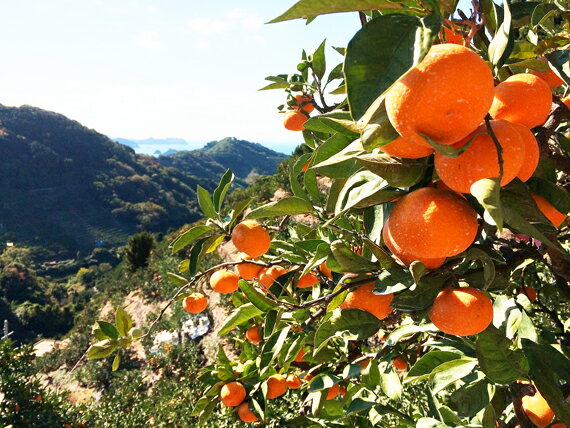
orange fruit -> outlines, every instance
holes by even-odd
[[[528,73],[520,73],[509,77],[495,88],[495,92],[493,102],[489,112],[494,119],[503,119],[513,123],[518,123],[530,128],[543,124],[550,112],[552,103],[552,95],[549,87],[543,79]]]
[[[570,109],[570,95],[568,96],[561,99],[561,100],[566,106],[567,107]]]
[[[547,70],[543,72],[534,70],[529,73],[543,79],[551,89],[555,89],[559,87],[565,83],[550,67],[547,62],[544,58],[540,58],[542,62],[543,62],[548,66]]]
[[[436,327],[445,333],[458,336],[467,336],[476,334],[486,329],[493,319],[493,305],[489,297],[482,291],[478,289],[469,287],[463,288],[448,288],[440,291],[433,304],[429,314],[430,319]]]
[[[539,428],[545,428],[551,423],[555,414],[537,388],[534,396],[526,395],[522,397],[522,408],[530,420]]]
[[[210,278],[210,284],[212,289],[219,293],[224,294],[232,293],[238,289],[239,276],[233,272],[229,270],[225,269],[220,269],[212,274]]]
[[[498,156],[495,144],[485,125],[481,125],[475,132],[456,144],[459,148],[472,140],[471,144],[462,154],[455,158],[446,157],[437,153],[435,155],[435,168],[442,181],[453,190],[460,193],[470,193],[471,185],[482,178],[493,178],[499,176],[499,165]],[[491,126],[503,150],[503,176],[501,182],[502,186],[506,185],[516,177],[525,160],[525,143],[521,137],[519,131],[509,122],[502,120],[492,120]]]
[[[222,386],[220,393],[220,398],[223,404],[229,407],[233,407],[237,406],[242,403],[246,396],[246,391],[243,385],[239,382],[231,382]]]
[[[328,278],[332,280],[332,278],[333,280],[331,268],[330,270],[324,261],[323,263],[320,264],[319,267],[320,272]]]
[[[405,359],[401,357],[396,357],[392,362],[393,367],[398,370],[405,370],[408,368],[408,364],[406,360]]]
[[[198,292],[194,292],[188,296],[183,299],[183,307],[187,312],[195,314],[200,313],[206,308],[208,303],[208,299],[202,294]]]
[[[456,194],[464,199],[466,199],[464,195],[461,193],[456,192],[448,186],[441,180],[440,180],[436,182],[435,183],[433,187],[437,188],[437,189],[449,191],[456,193]]]
[[[389,218],[389,228],[390,236],[394,244],[408,253],[418,257],[433,259],[452,256],[460,253],[469,247],[475,239],[478,229],[477,215],[469,203],[452,192],[426,187],[414,191],[401,198],[394,206]]]
[[[390,305],[393,298],[393,294],[378,295],[373,293],[375,283],[371,282],[362,285],[348,293],[344,301],[340,306],[341,309],[354,308],[366,311],[372,314],[381,320],[388,316],[392,309]]]
[[[335,384],[329,388],[327,393],[326,400],[330,400],[335,399],[338,395],[340,391],[340,386],[337,384]]]
[[[361,368],[362,371],[366,370],[368,367],[370,363],[370,359],[364,359],[366,360],[362,360],[357,363]]]
[[[245,403],[240,404],[237,411],[238,416],[240,420],[246,423],[251,423],[256,422],[259,420],[255,414],[250,410],[248,402],[243,402]]]
[[[288,388],[286,379],[283,375],[279,374],[274,374],[267,379],[267,398],[272,399],[276,398],[282,395],[286,392]]]
[[[281,266],[275,265],[277,266],[272,266],[260,272],[259,277],[259,282],[263,291],[267,291],[272,284],[276,281],[278,277],[287,273],[287,269],[286,269]]]
[[[434,149],[430,146],[416,144],[412,141],[401,136],[390,143],[383,146],[378,147],[381,151],[391,156],[403,158],[408,158],[415,159],[428,156],[434,153]]]
[[[531,287],[524,287],[524,289],[519,291],[519,294],[523,294],[527,296],[531,302],[532,302],[536,301],[537,295],[537,293],[535,289]]]
[[[298,105],[294,107],[295,111],[300,109],[305,112],[307,113],[311,113],[314,109],[315,107],[313,103],[312,104],[313,97],[309,96],[306,95],[301,93],[302,94],[295,94],[294,97]],[[303,104],[302,108],[300,106]]]
[[[303,380],[306,382],[309,382],[313,379],[315,375],[312,373],[308,373],[308,374],[304,376]]]
[[[287,386],[291,389],[296,389],[300,388],[301,384],[302,384],[300,378],[299,380],[298,376],[290,374],[290,375],[287,376],[286,380]]]
[[[244,220],[233,229],[231,237],[233,243],[238,250],[253,258],[259,257],[265,254],[269,250],[270,244],[270,237],[267,231],[255,220]]]
[[[257,278],[262,268],[262,266],[257,265],[249,263],[241,263],[236,265],[239,276],[243,279],[247,280],[251,280]],[[240,256],[240,260],[254,260],[253,258],[244,254]]]
[[[382,236],[385,243],[388,248],[404,265],[408,266],[414,261],[418,261],[422,262],[427,269],[436,269],[445,263],[446,257],[434,258],[423,258],[415,256],[405,251],[401,248],[396,245],[391,236],[389,224],[389,220],[387,220],[382,231]]]
[[[256,326],[251,326],[246,332],[246,337],[249,342],[254,343],[258,343],[262,342],[262,338],[258,327]]]
[[[297,355],[294,360],[296,362],[306,362],[305,358],[304,360],[305,350],[302,348]]]
[[[344,386],[340,386],[339,390],[339,394],[344,397],[345,396],[346,396],[347,391],[345,387]]]
[[[304,123],[308,120],[308,116],[304,113],[300,111],[296,110],[294,111],[290,111],[285,114],[284,123],[284,127],[289,130],[294,131],[304,131]]]
[[[309,273],[300,277],[296,285],[298,289],[299,288],[309,288],[314,286],[315,285],[319,282],[318,278],[315,274],[311,273]]]
[[[431,47],[428,53],[421,62],[407,73],[390,88],[386,95],[386,107],[388,118],[398,134],[413,143],[429,147],[428,143],[418,134],[422,134],[442,144],[450,145],[467,136],[481,123],[493,101],[493,76],[486,62],[473,51],[463,46],[452,44],[439,44]]]
[[[543,197],[535,193],[531,192],[531,195],[537,205],[539,209],[548,220],[557,228],[561,226],[567,216],[559,211]]]
[[[443,28],[444,37],[446,42],[448,43],[462,45],[464,44],[464,37],[462,34],[455,31],[445,26]],[[442,43],[446,43],[443,41],[442,39]],[[449,20],[447,23],[449,24]]]
[[[513,123],[511,125],[515,127],[524,143],[525,149],[525,156],[522,164],[517,176],[521,181],[526,182],[534,173],[538,165],[540,156],[540,151],[538,143],[533,133],[523,125]]]

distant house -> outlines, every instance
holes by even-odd
[[[95,246],[97,247],[101,247],[105,246],[105,241],[103,240],[99,240],[95,242]]]
[[[10,248],[13,247],[14,247],[14,243],[12,242],[8,242],[10,241],[6,242],[6,247]]]

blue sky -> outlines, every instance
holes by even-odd
[[[284,91],[258,91],[267,75],[293,72],[304,47],[311,52],[326,37],[328,45],[344,46],[360,26],[356,13],[322,16],[307,27],[301,20],[278,24],[263,24],[295,4],[293,0],[196,1],[192,0],[20,0],[3,3],[0,18],[0,49],[2,61],[0,72],[0,103],[6,105],[32,105],[61,113],[109,136],[137,139],[175,137],[201,142],[232,136],[280,148],[285,144],[294,147],[303,140],[300,134],[284,130],[276,107],[284,101]],[[329,69],[342,60],[341,56],[329,49]]]

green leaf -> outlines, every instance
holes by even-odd
[[[208,191],[199,185],[197,187],[197,196],[199,205],[203,212],[206,217],[213,219],[217,218],[217,213],[214,207],[212,200]]]
[[[367,259],[353,252],[345,241],[341,240],[336,240],[331,245],[331,249],[332,255],[341,268],[343,272],[352,272],[356,273],[363,272],[368,272],[376,270],[380,267],[379,266]]]
[[[99,327],[104,334],[109,338],[113,340],[117,340],[119,337],[119,333],[115,326],[107,322],[103,321],[97,321]]]
[[[248,303],[239,307],[230,313],[221,327],[218,333],[218,336],[223,336],[228,333],[237,326],[242,324],[259,315],[263,313],[261,310],[256,307],[251,303]]]
[[[477,356],[481,369],[490,381],[499,384],[505,385],[525,376],[528,372],[528,363],[522,351],[515,348],[515,345],[498,329],[491,324],[487,329],[478,335],[476,345]]]
[[[115,321],[116,327],[120,335],[125,337],[127,336],[132,327],[132,319],[128,313],[120,306],[118,306],[115,313]]]
[[[319,327],[315,334],[314,342],[315,352],[322,348],[326,343],[334,337],[338,337],[344,333],[349,333],[360,340],[365,339],[375,334],[381,326],[381,321],[373,315],[368,312],[358,309],[345,309],[341,311],[335,311],[332,316]]]
[[[372,401],[368,401],[361,398],[355,398],[349,405],[346,412],[346,416],[350,415],[350,414],[369,410],[370,409],[376,405],[376,402]]]
[[[568,383],[570,382],[570,359],[554,346],[549,344],[538,344],[526,339],[522,340],[523,351],[528,358],[532,371],[533,367],[532,364],[536,362],[535,360],[539,358],[543,361],[548,362],[548,366],[556,373],[558,377]]]
[[[337,132],[349,137],[351,141],[355,140],[359,135],[360,130],[359,125],[355,123],[350,115],[350,113],[342,111],[334,111],[331,112],[312,117],[304,123],[305,129],[325,133],[330,133]],[[323,146],[319,146],[320,149]]]
[[[409,187],[419,182],[423,177],[426,171],[427,167],[426,163],[420,160],[395,158],[383,153],[360,154],[356,158],[361,165],[373,173],[385,179],[391,186],[400,187]]]
[[[214,191],[213,198],[213,204],[216,212],[219,212],[223,203],[224,198],[233,182],[235,177],[232,171],[228,169],[221,178],[219,183],[217,187]]]
[[[266,217],[272,217],[289,215],[306,214],[310,213],[314,210],[312,204],[304,199],[294,196],[287,197],[278,201],[266,204],[253,210],[245,217],[249,219],[254,219]]]
[[[267,371],[268,370],[272,369],[271,365],[282,349],[289,332],[291,326],[286,326],[286,327],[276,332],[269,337],[264,343],[262,348],[260,360],[259,359],[260,376],[264,376]]]
[[[417,325],[413,324],[406,324],[400,326],[395,329],[389,334],[385,343],[388,346],[393,346],[399,342],[407,339],[418,333],[431,332],[435,332],[439,330],[432,324]]]
[[[461,358],[461,354],[456,352],[442,351],[434,350],[436,351],[431,351],[421,357],[412,367],[405,378],[404,383],[409,383],[418,382],[429,378],[429,377],[434,370],[443,363]]]
[[[354,11],[377,10],[394,10],[405,9],[402,5],[389,0],[337,0],[333,2],[326,0],[300,0],[284,13],[268,23],[275,23],[295,19],[303,18],[307,19],[319,15],[342,12]]]
[[[121,356],[120,358],[120,353],[118,350],[117,353],[116,353],[112,363],[112,370],[113,372],[118,370],[120,364]]]
[[[503,225],[503,219],[504,215],[500,197],[500,183],[498,178],[484,178],[472,184],[470,190],[471,193],[483,207],[492,220],[491,224],[495,224],[501,232]],[[487,216],[485,216],[485,217],[487,221]]]
[[[277,308],[278,306],[275,302],[264,295],[258,291],[253,287],[246,281],[240,279],[239,283],[239,287],[244,293],[252,304],[259,309],[264,312]]]
[[[229,224],[230,227],[235,223],[243,211],[252,203],[254,199],[253,197],[250,197],[243,200],[234,206],[234,207],[231,213],[231,218]]]
[[[396,401],[400,401],[402,397],[402,385],[398,374],[391,364],[387,362],[382,362],[380,365],[380,385],[382,390],[386,396],[392,400]]]
[[[567,50],[557,50],[552,52],[545,55],[545,56],[549,63],[553,65],[562,79],[564,80],[567,85],[570,85],[570,78],[569,74],[568,65],[570,54]]]
[[[352,208],[362,208],[390,201],[404,192],[398,189],[390,188],[387,182],[379,176],[368,171],[359,171],[347,180],[339,195],[335,209],[336,216]]]
[[[321,80],[325,73],[326,69],[326,65],[325,48],[326,40],[324,40],[315,51],[312,55],[311,65],[314,72],[317,77]]]
[[[369,106],[397,80],[406,72],[421,61],[436,38],[440,28],[441,19],[433,14],[422,18],[407,15],[389,14],[374,19],[367,23],[349,42],[346,53],[344,69],[349,105],[354,119],[358,120],[365,114]]]
[[[477,361],[469,358],[459,358],[461,359],[452,360],[444,363],[437,367],[432,373],[430,377],[430,383],[434,394],[436,394],[451,384],[472,373],[474,369],[477,365]]]
[[[353,141],[348,137],[340,133],[336,133],[329,138],[317,148],[314,157],[313,165],[311,169],[322,175],[333,178],[345,178],[349,177],[357,171],[361,167],[356,162],[355,155],[365,152],[359,140]]]
[[[188,282],[188,280],[182,276],[175,274],[176,273],[167,272],[167,275],[170,281],[175,285],[179,287],[186,285]]]
[[[512,32],[511,14],[507,0],[502,2],[503,8],[503,21],[490,43],[488,50],[489,58],[492,64],[497,68],[501,67],[508,58],[514,46],[514,42]]]
[[[204,225],[200,225],[192,228],[183,233],[176,238],[169,246],[171,250],[172,254],[174,254],[194,242],[194,241],[213,229],[209,226]]]
[[[458,413],[461,417],[474,417],[478,412],[482,410],[490,403],[491,397],[489,390],[489,383],[484,379],[478,379],[477,381],[470,383],[464,385],[453,393],[450,398],[451,405]]]
[[[116,349],[118,344],[117,341],[113,340],[105,339],[94,344],[90,346],[87,355],[87,359],[99,359],[104,358],[108,356],[113,353]]]
[[[403,312],[411,312],[424,310],[430,307],[440,291],[442,290],[447,280],[447,276],[439,276],[435,277],[423,277],[413,291],[408,290],[401,292],[395,295],[391,303],[391,306]]]
[[[341,378],[331,374],[319,374],[312,380],[308,388],[308,392],[313,392],[322,390],[327,389],[340,382]]]

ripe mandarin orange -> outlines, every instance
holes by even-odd
[[[436,327],[445,333],[458,336],[467,336],[479,333],[486,329],[493,319],[493,305],[489,297],[482,291],[478,289],[469,287],[463,288],[447,288],[439,292],[435,300],[429,313],[430,319]]]
[[[251,326],[246,332],[246,337],[249,342],[254,343],[258,343],[262,342],[262,338],[258,327],[256,326]]]
[[[208,300],[203,294],[198,292],[194,292],[188,296],[183,299],[183,307],[187,312],[195,314],[200,313],[207,307]]]
[[[310,113],[314,110],[315,106],[312,102],[313,98],[310,96],[305,95],[301,93],[302,94],[298,94],[294,95],[294,97],[298,105],[294,107],[295,111],[300,109],[306,113]],[[301,107],[299,106],[304,105]]]
[[[522,397],[522,407],[529,418],[537,427],[542,428],[548,427],[554,417],[555,414],[537,388],[534,396],[526,395]]]
[[[255,414],[250,410],[248,402],[243,402],[245,403],[240,404],[237,411],[238,416],[240,420],[246,423],[251,423],[256,422],[259,420]]]
[[[445,41],[442,40],[442,43],[446,43],[445,42],[453,44],[463,45],[464,43],[464,37],[461,33],[457,32],[453,29],[451,29],[444,25],[443,29],[444,37]],[[451,25],[448,20],[447,23]]]
[[[244,220],[233,229],[231,237],[233,243],[238,250],[253,258],[259,257],[265,254],[269,250],[270,244],[270,237],[267,231],[255,220]]]
[[[287,269],[277,265],[278,266],[272,266],[266,269],[261,271],[259,275],[259,281],[261,288],[266,292],[277,279],[279,277],[287,273]]]
[[[552,224],[558,228],[562,225],[567,216],[559,211],[543,197],[535,193],[531,192],[531,195],[537,205],[539,209],[544,215]]]
[[[524,287],[524,289],[519,291],[519,294],[523,294],[527,296],[531,302],[532,302],[536,301],[537,295],[537,293],[535,289],[531,287]]]
[[[549,87],[544,80],[531,74],[525,73],[520,73],[509,77],[495,88],[495,92],[493,102],[489,112],[494,119],[503,119],[513,123],[518,123],[530,128],[543,124],[550,112],[552,103],[552,95]]]
[[[417,144],[410,140],[400,136],[395,140],[388,144],[383,146],[379,146],[379,149],[383,152],[391,156],[403,158],[408,158],[415,159],[428,156],[435,152],[431,146],[421,145]]]
[[[239,276],[243,279],[247,280],[251,280],[258,277],[261,270],[262,266],[257,265],[250,263],[241,263],[236,265]],[[241,260],[254,260],[253,258],[243,254],[240,257]]]
[[[418,134],[422,134],[442,144],[451,145],[471,133],[481,122],[487,113],[493,99],[493,77],[490,69],[483,59],[466,47],[454,44],[433,45],[422,61],[394,84],[386,94],[386,108],[389,120],[398,133],[403,137],[416,144],[428,146],[428,143]]]
[[[315,285],[319,282],[318,278],[315,274],[311,273],[309,273],[300,277],[296,285],[298,289],[299,288],[309,288],[314,286]]]
[[[458,143],[456,147],[460,147],[472,140],[471,144],[462,154],[455,158],[447,157],[436,153],[435,158],[436,171],[443,182],[454,191],[461,193],[470,193],[471,185],[482,178],[493,178],[499,176],[499,165],[498,156],[495,144],[490,134],[486,133],[486,125],[481,125],[475,132]],[[525,160],[525,143],[521,137],[520,132],[509,122],[502,120],[492,120],[490,124],[503,150],[503,176],[501,182],[502,187],[516,177]]]
[[[524,143],[525,147],[525,157],[517,175],[517,176],[521,181],[526,182],[534,173],[538,165],[540,156],[540,151],[537,140],[531,131],[523,125],[513,123],[511,125],[515,127]]]
[[[210,284],[213,290],[219,293],[224,294],[232,293],[238,289],[239,276],[233,272],[229,270],[225,269],[220,269],[212,274],[210,278]]]
[[[325,275],[327,278],[332,279],[332,273],[331,269],[329,269],[325,262],[324,262],[319,265],[319,269],[323,275]]]
[[[381,320],[387,317],[391,311],[390,304],[393,298],[393,294],[378,295],[373,293],[375,283],[371,282],[362,285],[348,293],[344,301],[340,306],[341,309],[354,308],[366,311],[372,314]]]
[[[337,384],[335,384],[329,388],[327,393],[326,400],[330,400],[335,399],[338,395],[340,390],[340,386]]]
[[[401,198],[394,206],[389,218],[389,228],[391,239],[396,246],[417,257],[436,258],[449,257],[460,253],[469,247],[475,239],[478,229],[477,215],[469,203],[452,192],[426,187],[414,191]]]
[[[308,119],[307,115],[300,111],[296,110],[294,111],[290,111],[285,114],[284,123],[284,127],[289,130],[294,131],[302,131],[305,129],[304,124]]]
[[[242,403],[246,396],[246,391],[243,385],[239,382],[231,382],[222,386],[220,393],[220,398],[223,404],[229,407],[233,407],[237,406]]]
[[[286,392],[288,388],[286,379],[283,375],[279,374],[274,374],[267,379],[267,398],[272,399],[276,398],[282,395]]]
[[[287,386],[291,389],[296,389],[300,388],[301,384],[302,384],[300,379],[295,375],[292,374],[288,375],[286,380],[287,384]]]
[[[382,236],[385,243],[388,248],[404,265],[408,266],[414,261],[418,261],[422,262],[427,269],[436,269],[445,263],[446,257],[436,258],[423,258],[415,256],[405,251],[401,248],[396,245],[392,238],[390,231],[389,220],[387,220],[382,231]]]
[[[398,370],[405,370],[408,368],[408,364],[406,360],[405,359],[401,357],[396,357],[392,362],[393,367]]]
[[[305,350],[302,348],[299,352],[294,360],[296,362],[306,362],[305,358],[304,360]]]

